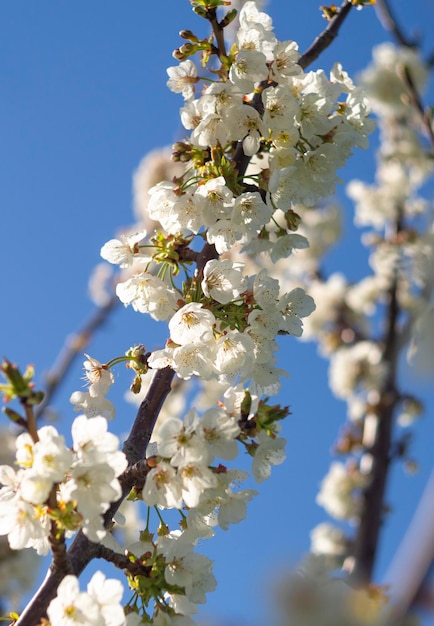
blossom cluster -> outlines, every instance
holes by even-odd
[[[133,622],[126,620],[123,607],[121,603],[123,592],[122,584],[118,580],[108,579],[100,572],[96,572],[88,583],[86,592],[80,591],[78,579],[72,575],[67,575],[60,583],[57,592],[57,596],[50,603],[47,610],[48,617],[52,626],[66,626],[74,624],[85,624],[89,626],[133,626]]]
[[[379,586],[372,585],[366,589],[356,589],[351,586],[342,578],[331,578],[329,564],[325,558],[310,556],[299,569],[290,575],[280,585],[279,594],[282,619],[279,623],[283,626],[310,626],[314,624],[318,626],[379,626],[389,623],[387,591]]]
[[[63,512],[57,520],[58,530],[69,533],[81,528],[91,541],[99,541],[107,534],[103,524],[102,514],[109,508],[111,502],[117,501],[122,493],[118,477],[126,468],[126,457],[119,449],[119,439],[107,431],[107,423],[104,417],[88,418],[82,414],[74,420],[72,427],[73,448],[67,447],[63,436],[52,426],[44,426],[38,429],[36,442],[27,432],[17,436],[15,459],[17,471],[8,465],[0,466],[0,500],[2,505],[0,515],[0,534],[8,536],[10,547],[15,550],[32,547],[40,554],[48,553],[52,517],[58,510]]]
[[[207,410],[201,417],[194,408],[185,415],[183,420],[174,417],[166,419],[156,430],[157,448],[152,450],[159,459],[148,474],[143,493],[144,501],[151,505],[180,508],[183,501],[190,510],[212,507],[206,514],[218,507],[218,524],[226,530],[230,522],[238,521],[245,516],[245,507],[240,504],[243,494],[239,493],[235,497],[230,487],[235,478],[222,464],[212,467],[216,457],[225,461],[235,459],[238,455],[237,440],[243,443],[253,457],[252,471],[256,482],[261,482],[270,476],[272,466],[284,461],[284,448],[285,440],[277,436],[280,427],[270,418],[266,429],[261,423],[261,409],[266,407],[265,403],[254,402],[257,406],[256,412],[251,414],[246,422],[240,421],[239,416],[240,407],[247,394],[240,386],[225,393],[226,405]],[[246,479],[248,475],[239,471],[236,475],[238,482]],[[235,498],[238,502],[237,507],[238,512],[230,513]],[[249,491],[244,494],[248,502],[253,492]],[[235,519],[243,508],[243,517]]]
[[[242,288],[241,264],[235,264],[228,260],[220,261],[210,260],[204,267],[203,292],[210,295],[207,308],[200,302],[191,302],[181,307],[169,321],[170,338],[165,349],[154,351],[149,360],[150,367],[159,369],[169,366],[182,378],[189,379],[193,374],[206,380],[216,376],[222,384],[230,385],[238,381],[253,380],[254,393],[276,394],[280,386],[279,382],[282,371],[275,367],[274,353],[278,348],[275,338],[279,332],[299,336],[302,332],[302,318],[310,314],[315,307],[313,299],[298,288],[280,297],[278,281],[268,276],[265,269],[250,281],[250,288],[246,282]],[[230,298],[235,306],[223,316],[221,304]],[[233,328],[225,329],[230,321],[229,314],[234,319]]]
[[[295,41],[279,42],[273,32],[271,19],[251,2],[245,2],[239,16],[240,26],[225,69],[195,97],[200,78],[192,61],[183,59],[178,67],[169,68],[169,88],[185,97],[180,119],[191,136],[174,146],[174,159],[185,168],[178,168],[174,178],[150,186],[148,200],[140,199],[143,224],[136,231],[109,242],[102,247],[101,256],[122,269],[115,291],[122,304],[169,325],[169,337],[164,349],[154,351],[146,361],[151,369],[172,368],[182,382],[198,377],[206,387],[217,383],[219,404],[200,414],[192,408],[182,419],[171,414],[158,422],[148,454],[149,470],[140,496],[149,507],[186,509],[181,533],[160,529],[157,540],[147,530],[142,541],[127,548],[131,557],[162,572],[164,595],[177,616],[189,617],[196,611],[196,606],[215,585],[210,562],[193,551],[199,539],[212,536],[217,525],[224,529],[246,517],[246,505],[255,493],[252,489],[235,490],[235,484],[246,480],[247,473],[226,468],[216,457],[225,462],[236,458],[240,444],[253,456],[252,472],[258,483],[270,476],[271,466],[284,461],[284,440],[278,436],[278,423],[272,419],[259,420],[259,397],[277,393],[284,371],[276,366],[279,335],[302,336],[304,322],[315,309],[314,299],[295,281],[286,291],[273,276],[272,265],[296,256],[309,247],[308,239],[297,231],[300,222],[299,205],[311,206],[334,191],[338,168],[343,166],[355,146],[365,147],[372,128],[367,100],[338,64],[328,78],[323,71],[304,73]],[[150,600],[139,579],[130,576],[130,584],[146,611]],[[204,240],[210,252],[203,264],[195,247]],[[240,408],[247,393],[255,400],[244,417]],[[155,624],[164,612],[157,603],[152,619]],[[201,263],[193,273],[189,266],[194,262]],[[242,161],[253,161],[248,171]]]
[[[339,64],[334,67],[328,79],[322,70],[305,73],[297,63],[300,57],[297,44],[292,41],[279,42],[273,33],[271,17],[258,11],[254,2],[246,2],[240,13],[240,28],[236,37],[236,51],[226,80],[211,84],[198,99],[193,99],[197,73],[192,60],[183,61],[178,68],[170,68],[168,85],[173,91],[182,93],[187,102],[180,114],[186,129],[192,130],[189,140],[194,147],[205,149],[211,146],[221,146],[224,150],[235,141],[241,141],[245,155],[251,156],[261,152],[267,152],[272,203],[285,211],[295,203],[312,204],[332,193],[337,179],[336,170],[344,165],[354,146],[367,147],[366,135],[373,129],[373,122],[368,117],[369,107],[366,99]],[[243,220],[240,206],[243,196],[251,205],[255,201],[247,192],[234,201],[228,193],[220,195],[217,212],[210,211],[209,202],[204,205],[203,200],[208,194],[201,191],[201,187],[192,188],[187,197],[176,197],[176,189],[163,183],[151,190],[151,212],[156,220],[161,215],[174,215],[174,219],[165,219],[166,227],[193,229],[182,216],[186,214],[201,215],[201,224],[209,228],[208,241],[214,240],[214,232],[231,223],[230,235],[223,234],[222,245],[231,246],[234,240],[251,239],[258,227],[258,211],[266,215],[266,210],[257,198],[258,208],[253,210],[253,220]],[[260,86],[259,103],[252,94]],[[340,94],[345,94],[345,102],[337,102]]]
[[[434,246],[432,219],[432,205],[422,194],[424,185],[433,172],[432,158],[421,133],[421,123],[416,110],[408,105],[409,87],[402,78],[406,72],[410,75],[413,86],[422,92],[428,71],[416,50],[385,44],[374,50],[374,62],[361,76],[361,82],[378,117],[380,143],[376,181],[371,185],[356,179],[347,186],[347,194],[355,204],[355,226],[363,228],[362,243],[369,248],[369,264],[372,272],[358,281],[339,272],[325,273],[320,261],[339,234],[339,220],[336,207],[294,207],[301,218],[300,232],[309,239],[310,247],[299,252],[294,263],[285,268],[281,275],[281,285],[284,290],[296,282],[306,287],[318,306],[304,321],[303,339],[316,340],[321,354],[329,360],[329,384],[336,397],[346,402],[349,421],[345,426],[336,444],[336,451],[342,458],[333,462],[320,487],[317,502],[335,519],[356,525],[364,506],[364,491],[368,487],[372,460],[370,452],[384,409],[384,394],[395,371],[399,349],[408,349],[409,361],[421,370],[432,373],[433,275]],[[332,562],[341,564],[353,549],[351,539],[337,526],[322,523],[312,534],[312,552],[332,557]],[[405,390],[397,390],[393,400],[398,442],[404,440],[399,427],[408,427],[422,412],[421,402]],[[392,305],[400,312],[394,323],[400,347],[392,356],[386,347],[385,320]],[[403,457],[410,470],[415,466],[403,445]],[[342,454],[349,457],[343,463]]]
[[[195,66],[190,59],[182,61],[178,67],[169,68],[169,88],[184,95],[186,102],[180,113],[185,128],[192,131],[189,138],[176,146],[175,157],[193,167],[171,181],[160,182],[149,190],[147,218],[160,225],[168,235],[152,238],[145,246],[138,245],[142,234],[133,235],[124,242],[113,240],[103,247],[102,257],[124,268],[148,260],[148,267],[117,283],[116,293],[123,303],[158,320],[169,321],[170,338],[165,349],[152,354],[148,364],[154,368],[172,367],[183,380],[197,375],[206,380],[215,377],[225,385],[252,379],[257,392],[276,393],[282,371],[275,368],[276,334],[302,335],[302,319],[314,310],[313,300],[298,287],[281,296],[277,282],[264,271],[247,277],[245,263],[211,259],[204,266],[200,284],[189,276],[181,288],[156,275],[151,262],[176,262],[185,269],[181,252],[196,237],[205,237],[219,255],[232,255],[234,248],[246,252],[267,252],[273,262],[286,258],[294,251],[309,246],[306,238],[294,232],[298,224],[293,208],[297,203],[311,204],[334,191],[337,169],[344,165],[354,146],[367,146],[366,136],[372,129],[367,101],[340,66],[335,66],[329,78],[321,71],[305,73],[297,63],[300,56],[295,41],[279,42],[273,33],[271,19],[251,2],[246,2],[239,15],[240,23],[229,71],[204,89],[200,97],[195,99],[195,87],[200,80]],[[257,159],[257,172],[251,177],[255,184],[243,180],[243,172],[237,170],[233,146],[241,142],[244,157]],[[221,166],[213,166],[209,154],[217,154]],[[274,228],[278,215],[284,215],[284,224]],[[161,252],[162,244],[168,252],[165,259]],[[338,101],[343,93],[346,101]]]
[[[228,54],[220,53],[219,71],[209,66],[213,79],[199,77],[195,64],[184,56],[179,65],[168,69],[170,89],[184,97],[181,120],[190,137],[174,146],[173,158],[181,165],[172,179],[153,183],[146,202],[146,224],[107,242],[101,249],[101,258],[120,267],[115,292],[121,303],[168,325],[169,336],[164,348],[145,355],[142,348],[130,351],[132,367],[139,378],[148,370],[172,369],[182,383],[194,378],[217,388],[218,403],[201,412],[192,408],[182,418],[172,414],[157,422],[144,464],[144,479],[133,488],[129,498],[143,501],[148,508],[146,527],[135,542],[120,547],[112,560],[121,557],[133,595],[126,618],[120,605],[121,587],[97,573],[82,593],[74,576],[65,577],[47,611],[54,624],[80,623],[135,626],[142,619],[157,626],[191,626],[191,617],[216,584],[210,559],[194,551],[199,541],[244,519],[255,490],[238,488],[250,474],[227,466],[243,448],[252,458],[252,472],[257,484],[270,477],[272,466],[283,463],[285,439],[279,437],[280,421],[289,411],[268,404],[266,396],[278,393],[285,371],[277,367],[278,338],[287,335],[302,337],[304,327],[327,338],[325,351],[332,352],[330,334],[324,327],[333,311],[340,320],[344,311],[361,326],[387,278],[383,274],[374,282],[347,290],[338,280],[324,321],[313,318],[315,304],[296,268],[298,255],[324,252],[321,237],[307,239],[309,218],[301,219],[319,200],[334,193],[338,169],[344,166],[355,147],[365,148],[373,126],[368,101],[338,63],[329,74],[303,71],[296,42],[276,39],[270,17],[248,0],[240,11],[235,43]],[[120,356],[106,365],[87,355],[84,365],[88,391],[75,391],[69,400],[81,414],[73,424],[71,448],[52,425],[19,435],[16,444],[17,471],[6,465],[0,467],[0,534],[7,535],[12,549],[31,547],[45,554],[54,532],[68,537],[81,528],[89,540],[117,547],[103,522],[103,514],[122,496],[119,478],[128,466],[117,437],[107,432],[107,420],[115,416],[114,406],[106,397],[113,382],[112,363],[128,360]],[[378,345],[366,338],[357,344],[340,337],[330,373],[336,394],[351,403],[353,414],[387,375]],[[354,519],[359,513],[359,492],[367,483],[358,468],[335,464],[322,486],[318,501],[339,519]],[[346,538],[328,529],[321,541],[342,557],[347,546]],[[273,278],[273,269],[292,256],[296,278]],[[181,530],[172,530],[163,518],[166,509],[178,511]],[[149,530],[152,507],[160,520],[157,534]],[[313,222],[312,233],[322,228],[321,221]],[[352,193],[362,195],[362,187],[354,184]],[[415,215],[421,208],[414,202],[411,209]],[[312,291],[325,285],[319,278]]]
[[[197,612],[197,604],[205,602],[205,593],[214,589],[216,583],[212,571],[212,562],[204,556],[196,553],[195,548],[199,541],[213,537],[217,526],[224,530],[244,519],[247,513],[247,505],[257,492],[252,489],[238,489],[239,485],[249,477],[249,472],[227,468],[227,462],[238,457],[238,446],[243,446],[253,458],[252,470],[255,480],[259,483],[269,478],[272,466],[282,463],[285,457],[284,450],[285,440],[278,436],[279,426],[277,420],[282,417],[279,407],[271,407],[257,398],[252,398],[240,385],[235,389],[231,388],[225,393],[224,402],[200,415],[192,408],[183,418],[169,417],[158,423],[148,450],[148,473],[140,496],[148,506],[156,506],[163,510],[170,509],[186,510],[181,523],[182,531],[169,531],[168,527],[160,526],[156,540],[148,530],[141,534],[141,540],[127,546],[127,552],[144,565],[161,570],[162,587],[158,588],[158,594],[164,593],[169,606],[179,615],[190,616]],[[155,591],[154,586],[145,592],[139,576],[130,578],[130,586],[136,592],[146,611]],[[163,610],[157,603],[154,618]],[[243,409],[247,413],[242,420]]]
[[[76,411],[82,412],[88,417],[102,416],[109,420],[113,419],[115,415],[115,406],[105,397],[114,381],[114,377],[112,371],[93,357],[86,355],[88,359],[84,360],[85,379],[88,385],[88,391],[76,391],[71,394],[70,401],[73,404]]]

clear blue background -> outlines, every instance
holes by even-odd
[[[169,145],[183,135],[178,113],[183,98],[166,90],[166,67],[176,64],[170,53],[180,44],[178,30],[203,28],[187,1],[107,0],[3,0],[0,7],[0,157],[1,265],[0,354],[20,364],[34,363],[40,376],[49,370],[67,336],[75,330],[94,308],[86,295],[89,273],[99,260],[99,248],[123,226],[134,222],[131,204],[131,175],[143,155],[154,148]],[[331,449],[345,417],[345,405],[332,397],[327,387],[327,363],[316,356],[316,346],[288,339],[281,351],[281,362],[292,375],[278,401],[291,405],[292,413],[283,430],[288,442],[286,463],[275,469],[271,480],[260,487],[260,495],[250,505],[247,520],[203,545],[201,549],[214,560],[218,587],[200,613],[212,622],[239,625],[264,623],[271,604],[269,592],[277,579],[309,549],[309,531],[327,516],[314,502],[319,484],[329,467]],[[399,466],[394,469],[388,499],[394,510],[385,525],[378,565],[379,580],[398,545],[433,465],[433,427],[429,413],[418,426],[413,451],[422,464],[419,475],[409,478]],[[351,13],[338,39],[313,67],[329,70],[336,59],[353,75],[369,63],[372,45],[388,39],[371,8]],[[147,318],[120,307],[88,348],[89,353],[104,362],[140,341],[154,349],[164,342],[164,325],[150,331]],[[268,6],[278,38],[297,40],[303,52],[324,27],[317,1],[272,0]],[[346,204],[346,244],[329,256],[328,270],[343,269],[352,280],[362,277],[367,267],[366,255],[352,226],[351,208],[341,189],[338,194]],[[434,15],[433,0],[396,0],[394,4],[409,33],[424,32],[423,47],[428,51]],[[74,417],[68,399],[71,392],[82,387],[81,363],[77,363],[55,403],[67,425]],[[373,153],[358,152],[341,176],[347,181],[356,176],[371,181],[375,166]],[[127,432],[135,411],[126,405],[118,411],[116,430]],[[433,399],[429,382],[417,387],[432,411]],[[111,398],[121,397],[127,379],[121,372]],[[415,382],[405,369],[406,391]]]

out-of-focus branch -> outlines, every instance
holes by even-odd
[[[391,33],[399,44],[406,47],[414,47],[418,44],[416,41],[409,39],[401,28],[395,16],[392,11],[388,0],[376,0],[376,9],[377,15],[384,29]]]
[[[431,112],[423,106],[421,97],[417,89],[408,67],[398,68],[401,77],[408,91],[409,103],[419,115],[426,133],[430,142],[432,150],[434,151],[434,132]],[[408,38],[399,24],[395,15],[392,11],[390,5],[389,0],[377,0],[376,4],[377,16],[384,28],[391,33],[397,43],[402,46],[410,48],[417,48],[419,41]]]
[[[398,68],[400,75],[408,91],[408,97],[410,101],[410,105],[416,110],[419,116],[427,135],[433,152],[434,152],[434,131],[432,117],[432,113],[424,107],[419,93],[416,87],[408,67],[405,66]]]
[[[391,613],[390,624],[397,624],[405,616],[422,584],[431,563],[434,552],[434,471],[427,484],[411,523],[384,578],[384,584],[388,587],[391,598],[392,609]]]
[[[105,305],[100,307],[93,312],[89,318],[75,334],[67,338],[63,347],[54,365],[46,377],[46,387],[43,402],[39,405],[35,411],[36,418],[40,417],[55,395],[77,357],[82,356],[83,351],[95,332],[99,328],[106,322],[110,314],[120,302],[114,293]]]
[[[392,455],[392,443],[394,410],[399,397],[396,385],[396,371],[399,352],[402,345],[397,326],[399,311],[397,296],[397,279],[389,289],[389,300],[387,312],[387,328],[384,340],[383,362],[388,368],[387,378],[380,392],[380,401],[373,409],[373,419],[375,426],[368,435],[366,426],[371,422],[365,421],[366,438],[364,442],[366,452],[361,462],[361,468],[366,470],[370,481],[363,495],[363,505],[355,541],[354,560],[352,575],[356,583],[365,584],[370,582],[374,568],[379,538],[385,512],[385,492]],[[434,147],[434,138],[431,117],[424,108],[418,91],[408,68],[403,66],[400,73],[408,93],[408,103],[419,115],[432,146]],[[391,10],[388,0],[377,0],[378,16],[384,27],[392,33],[398,44],[408,47],[416,47],[416,42],[409,40],[399,25]],[[398,219],[395,233],[399,233],[401,226]],[[411,598],[406,596],[405,607],[409,605]],[[429,556],[432,560],[432,550]]]
[[[387,368],[387,377],[379,392],[380,398],[379,402],[372,410],[372,414],[365,419],[364,444],[366,452],[361,460],[361,468],[369,477],[369,483],[363,494],[363,503],[356,535],[353,555],[354,563],[351,574],[356,583],[364,585],[370,582],[374,568],[380,532],[385,512],[385,493],[391,459],[391,451],[394,411],[398,397],[396,386],[396,371],[398,354],[397,345],[398,330],[397,325],[399,309],[397,298],[397,281],[395,280],[389,290],[389,301],[387,313],[387,327],[384,344],[383,362]],[[370,431],[374,421],[374,433]]]

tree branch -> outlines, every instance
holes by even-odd
[[[367,422],[366,418],[362,445],[365,445],[365,452],[359,465],[369,477],[369,483],[363,494],[363,504],[354,546],[354,563],[351,574],[356,584],[367,585],[371,580],[376,558],[380,532],[385,512],[385,497],[387,481],[390,468],[394,411],[399,398],[397,387],[397,365],[399,353],[398,334],[398,318],[400,311],[398,300],[398,268],[396,268],[394,277],[388,293],[388,304],[386,316],[387,323],[383,343],[383,355],[382,362],[387,369],[386,379],[379,390],[379,400],[376,406],[372,407],[371,414],[367,417],[375,420],[374,433],[370,432],[372,423]],[[394,240],[402,229],[401,210],[399,210],[394,229],[389,235],[390,239]]]
[[[384,584],[390,589],[392,610],[389,625],[398,624],[405,616],[420,588],[431,563],[434,550],[434,472],[432,472],[412,519],[404,539],[401,543],[384,579]]]
[[[410,71],[408,67],[403,66],[396,68],[402,80],[407,89],[410,102],[409,104],[417,111],[429,140],[432,149],[434,152],[434,132],[431,112],[423,106],[421,97],[417,89]],[[384,28],[392,34],[396,42],[401,46],[410,48],[417,49],[419,41],[410,39],[404,33],[392,11],[388,0],[377,0],[376,8],[378,18]]]
[[[319,35],[305,53],[299,59],[298,64],[304,69],[314,62],[325,49],[330,46],[330,45],[338,35],[340,28],[353,6],[350,0],[344,0],[337,14],[330,20],[328,25],[324,31]]]
[[[380,394],[380,402],[372,410],[376,425],[373,441],[363,441],[367,446],[366,451],[361,460],[361,469],[365,464],[369,478],[369,484],[363,492],[363,504],[356,536],[353,556],[354,564],[351,574],[357,584],[365,585],[371,581],[376,558],[380,532],[383,521],[385,510],[384,504],[387,481],[391,459],[392,431],[394,412],[398,397],[396,386],[396,370],[398,354],[396,344],[398,331],[397,326],[399,308],[397,298],[397,281],[396,279],[389,290],[388,323],[384,345],[383,362],[388,370],[387,377]],[[368,432],[365,428],[365,438]]]
[[[352,576],[358,584],[370,583],[374,567],[381,528],[385,512],[385,495],[388,476],[390,470],[394,412],[399,396],[396,386],[396,374],[398,355],[403,343],[398,335],[398,325],[399,306],[397,296],[398,278],[389,290],[388,323],[384,344],[383,362],[388,366],[388,377],[380,393],[380,401],[375,410],[377,422],[374,437],[366,448],[365,460],[369,465],[370,482],[363,495],[363,506],[355,542],[354,561]],[[424,108],[408,67],[397,68],[408,91],[409,105],[414,108],[420,117],[432,147],[434,148],[434,134],[430,115]],[[417,42],[408,39],[398,23],[390,8],[388,0],[377,0],[377,14],[384,27],[392,33],[398,44],[407,47],[416,47]],[[402,226],[398,218],[396,226],[396,233],[400,232]]]
[[[416,47],[417,41],[408,39],[398,23],[396,18],[392,11],[388,0],[376,0],[376,10],[378,18],[385,30],[389,31],[400,45],[407,47]]]

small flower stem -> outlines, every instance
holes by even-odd
[[[131,561],[127,556],[117,553],[110,549],[100,544],[96,558],[101,558],[114,564],[119,569],[126,570],[131,576],[144,576],[148,577],[152,568],[148,566],[145,566],[138,562]]]
[[[33,442],[35,443],[39,441],[39,437],[37,431],[37,426],[35,414],[33,405],[29,404],[25,401],[22,403],[25,411],[26,423],[26,427],[28,432],[32,438]]]

